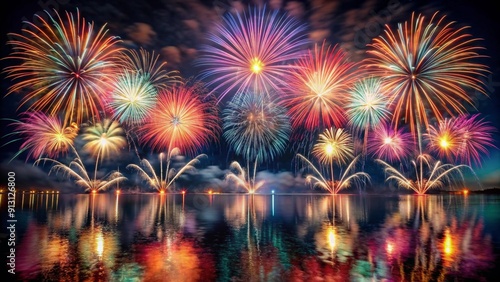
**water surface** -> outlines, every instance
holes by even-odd
[[[351,195],[314,195],[172,194],[28,194],[18,193],[16,205],[16,278],[20,281],[311,281],[493,281],[493,275],[500,251],[500,196],[488,195],[369,196]],[[2,194],[0,205],[3,226],[7,223],[6,194]],[[2,238],[2,258],[6,258],[7,247],[4,234]]]

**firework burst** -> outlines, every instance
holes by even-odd
[[[265,95],[243,92],[235,95],[223,111],[223,135],[236,154],[241,156],[247,161],[265,162],[273,159],[284,151],[286,146],[291,129],[290,123],[285,108],[278,105]]]
[[[126,140],[124,136],[124,132],[122,128],[118,122],[106,119],[92,126],[87,127],[83,135],[83,140],[86,141],[84,148],[97,159],[102,159],[109,156],[111,152],[112,153],[118,153],[119,150],[126,145]]]
[[[372,154],[377,158],[386,160],[391,162],[396,160],[401,161],[404,157],[408,156],[411,151],[413,145],[411,135],[410,133],[405,133],[403,127],[395,130],[391,127],[387,125],[380,125],[374,130],[374,134],[369,138],[369,140],[367,148],[368,152]]]
[[[25,23],[30,27],[23,29],[23,34],[9,34],[14,38],[6,43],[13,47],[13,52],[6,58],[20,60],[20,63],[5,68],[8,77],[17,81],[9,88],[8,95],[14,92],[25,93],[19,107],[29,103],[29,110],[46,112],[49,116],[64,114],[64,119],[63,123],[68,124],[74,121],[79,124],[86,118],[99,118],[99,111],[105,109],[101,97],[105,96],[112,83],[116,59],[122,49],[117,47],[118,37],[108,36],[104,26],[96,32],[93,23],[87,23],[77,10],[76,15],[66,11],[66,17],[61,17],[55,10],[53,14],[47,11],[48,21],[41,16],[35,15],[40,26],[30,22]]]
[[[342,128],[329,128],[319,135],[318,143],[314,145],[312,153],[316,156],[321,163],[326,164],[331,164],[336,161],[340,165],[347,163],[348,159],[353,158],[353,141],[351,135]]]
[[[163,91],[158,94],[158,99],[157,103],[150,113],[144,124],[139,130],[142,142],[151,145],[153,149],[170,152],[174,148],[180,149],[183,154],[188,153],[193,153],[200,148],[207,145],[210,141],[215,140],[217,135],[220,130],[219,120],[214,102],[209,100],[202,100],[203,89],[199,84],[193,85],[178,85],[167,91]]]
[[[456,118],[447,118],[440,121],[437,127],[432,126],[434,125],[429,125],[428,132],[425,136],[428,142],[428,149],[432,152],[437,152],[439,157],[446,157],[448,160],[453,161],[454,157],[457,153],[460,145],[463,134],[460,133],[460,129],[458,126]]]
[[[284,77],[292,67],[289,63],[301,56],[302,48],[308,43],[304,26],[290,16],[281,14],[278,10],[270,12],[264,8],[263,9],[255,8],[243,13],[233,14],[229,13],[224,17],[222,22],[207,39],[211,44],[204,46],[202,56],[198,63],[201,67],[206,67],[202,74],[202,78],[209,78],[209,86],[215,85],[213,91],[221,91],[219,101],[231,91],[238,92],[250,90],[268,92],[264,90],[277,89],[280,85],[285,84]]]
[[[312,186],[319,186],[329,191],[333,194],[337,194],[341,189],[349,187],[351,180],[358,180],[362,177],[368,177],[368,175],[364,173],[360,173],[350,174],[354,169],[358,157],[354,158],[348,166],[347,170],[342,174],[340,180],[335,180],[334,167],[335,161],[339,165],[347,163],[348,159],[353,158],[353,153],[354,149],[353,142],[351,135],[342,128],[329,128],[319,135],[319,140],[314,146],[312,152],[317,158],[321,164],[325,164],[329,165],[330,173],[330,180],[327,181],[321,172],[304,156],[300,154],[296,155],[305,162],[308,166],[312,168],[316,175],[309,175],[306,177],[306,181],[315,184]]]
[[[148,79],[153,86],[159,90],[168,90],[173,85],[181,81],[178,71],[167,71],[167,61],[161,61],[159,55],[141,48],[139,51],[132,49],[128,49],[120,56],[120,60],[124,68],[133,73],[137,73]]]
[[[145,120],[149,112],[154,106],[156,104],[157,92],[156,88],[150,82],[149,78],[139,72],[133,73],[126,71],[118,77],[114,90],[111,95],[111,100],[109,105],[113,112],[113,118],[117,118],[120,123],[126,123],[134,125],[139,124]]]
[[[361,80],[354,85],[350,93],[351,95],[348,100],[347,107],[347,115],[349,118],[349,124],[357,130],[364,129],[364,138],[363,149],[365,155],[366,153],[369,128],[373,129],[382,122],[389,118],[390,114],[388,107],[387,97],[382,91],[380,79],[374,78],[368,78]]]
[[[75,122],[68,126],[64,126],[57,117],[48,116],[41,112],[25,112],[21,114],[21,119],[13,121],[14,131],[6,135],[19,135],[22,137],[6,143],[8,144],[21,139],[25,141],[20,146],[19,152],[15,154],[14,158],[26,150],[28,153],[27,158],[33,157],[32,158],[37,159],[45,155],[50,158],[55,158],[62,154],[67,153],[72,146],[79,129]]]
[[[428,142],[428,146],[431,151],[437,152],[440,157],[445,156],[452,160],[463,162],[471,166],[473,162],[477,165],[481,165],[481,156],[488,153],[488,147],[494,147],[492,134],[496,129],[483,119],[480,119],[478,114],[473,115],[462,115],[454,118],[446,119],[440,122],[437,127],[431,125],[426,135]]]
[[[347,55],[343,50],[336,46],[332,47],[325,42],[321,46],[315,45],[313,50],[309,50],[307,55],[298,60],[297,67],[290,71],[290,79],[288,86],[285,90],[286,94],[282,101],[283,105],[289,108],[288,114],[290,115],[293,128],[311,131],[315,130],[319,128],[320,131],[333,126],[342,127],[345,122],[345,112],[344,107],[349,89],[356,78],[355,63],[350,62]]]
[[[372,74],[384,78],[384,89],[390,91],[390,103],[393,108],[393,123],[396,129],[402,117],[410,125],[410,129],[414,137],[416,132],[420,135],[420,125],[429,126],[429,118],[435,118],[439,121],[443,119],[443,114],[446,113],[452,116],[466,111],[465,105],[474,103],[468,93],[468,89],[476,90],[485,94],[483,87],[484,83],[479,79],[487,73],[487,67],[472,61],[484,57],[478,53],[484,48],[476,46],[477,40],[465,31],[467,27],[453,28],[454,22],[446,22],[445,16],[439,18],[436,12],[429,21],[422,15],[412,14],[411,21],[399,24],[397,30],[386,29],[384,35],[374,39],[368,51],[369,57],[366,64]]]
[[[462,136],[462,139],[458,148],[457,155],[457,159],[466,163],[467,164],[472,165],[472,163],[479,165],[481,164],[481,156],[488,153],[488,147],[497,148],[494,144],[494,140],[492,135],[497,129],[491,125],[491,123],[479,118],[479,114],[475,114],[468,116],[466,115],[459,117],[457,122]]]
[[[269,95],[263,95],[247,92],[243,92],[235,95],[229,102],[223,112],[223,135],[236,154],[241,156],[247,161],[247,171],[245,174],[244,170],[238,162],[233,162],[230,167],[235,169],[237,173],[231,172],[226,175],[226,179],[236,181],[237,185],[245,188],[249,193],[253,193],[265,183],[262,182],[256,183],[256,175],[258,164],[273,159],[284,151],[291,131],[291,126],[285,108],[278,105],[271,99]],[[250,172],[251,161],[253,164],[253,173]]]
[[[68,166],[58,162],[55,167],[62,170],[78,178],[78,182],[82,182],[84,186],[89,186],[91,190],[102,190],[95,187],[96,186],[107,185],[108,181],[97,179],[97,174],[99,161],[113,153],[118,153],[119,150],[126,145],[126,141],[123,130],[118,122],[106,119],[96,124],[88,127],[87,126],[82,138],[86,142],[83,148],[96,158],[94,177],[91,181],[80,158],[75,150],[77,158]],[[79,174],[78,172],[71,169],[71,165],[75,165],[78,170],[83,174]],[[122,174],[115,174],[119,178]],[[80,179],[76,176],[80,175]]]

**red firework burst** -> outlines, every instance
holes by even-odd
[[[214,100],[208,101],[203,100],[202,95],[204,91],[200,85],[178,85],[169,90],[160,92],[156,106],[151,111],[149,117],[139,131],[141,135],[141,141],[150,145],[153,149],[170,151],[175,148],[180,149],[182,153],[190,153],[194,154],[196,150],[208,144],[210,141],[215,140],[220,130],[219,119],[216,110]]]

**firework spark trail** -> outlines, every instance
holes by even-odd
[[[149,113],[156,103],[157,97],[157,90],[150,81],[148,76],[139,72],[133,73],[126,71],[118,76],[114,89],[111,94],[109,106],[113,113],[113,118],[117,118],[120,123],[125,123],[133,126],[142,123],[147,118]]]
[[[195,169],[194,165],[199,163],[200,159],[208,156],[204,154],[200,154],[180,168],[179,169],[171,168],[171,163],[174,157],[180,155],[180,149],[174,148],[166,158],[166,167],[164,172],[163,169],[163,153],[160,154],[160,169],[159,178],[157,173],[151,164],[147,159],[142,159],[140,164],[141,166],[134,164],[129,164],[126,168],[136,170],[141,178],[145,180],[150,186],[158,191],[158,192],[163,193],[167,192],[173,185],[176,180],[186,171]]]
[[[451,177],[451,173],[457,173],[459,178],[463,181],[464,179],[461,169],[466,168],[470,169],[473,173],[472,167],[465,165],[461,165],[443,164],[439,161],[434,161],[430,155],[426,154],[419,154],[416,159],[411,161],[414,170],[415,176],[414,180],[404,175],[404,173],[396,169],[389,164],[379,159],[375,160],[385,167],[384,171],[389,174],[386,180],[387,181],[393,180],[397,182],[398,186],[415,191],[419,195],[423,195],[430,189],[439,188],[446,184],[451,184],[453,180],[458,177]]]
[[[237,161],[233,161],[230,165],[229,169],[234,171],[227,173],[224,180],[231,182],[231,181],[235,182],[237,187],[241,187],[245,189],[247,193],[252,194],[254,193],[263,186],[265,182],[262,180],[258,182],[255,182],[255,174],[253,177],[247,172],[245,170]],[[255,168],[254,171],[255,173]]]
[[[317,186],[321,188],[326,190],[332,194],[338,194],[340,190],[345,189],[351,187],[352,182],[360,182],[363,178],[369,181],[370,177],[367,173],[363,172],[359,172],[353,173],[355,168],[356,163],[360,156],[355,157],[349,164],[344,172],[340,176],[339,180],[334,180],[333,174],[330,176],[331,180],[327,180],[327,178],[321,173],[319,169],[314,166],[313,163],[304,156],[300,154],[297,154],[297,158],[298,157],[307,164],[307,166],[311,168],[315,174],[310,174],[306,176],[306,182],[312,184],[313,188]]]
[[[430,126],[427,134],[425,135],[428,142],[428,148],[433,152],[437,152],[440,157],[444,156],[453,161],[467,163],[469,166],[473,164],[481,165],[482,156],[488,153],[488,147],[497,148],[494,144],[492,134],[497,129],[488,122],[479,118],[479,114],[473,115],[461,115],[457,117],[447,119],[440,121],[437,127]]]
[[[118,47],[118,37],[108,35],[105,26],[96,31],[93,23],[87,23],[77,10],[76,14],[66,12],[66,18],[61,17],[56,10],[54,17],[47,10],[48,20],[41,16],[35,15],[41,24],[40,26],[30,22],[25,23],[30,27],[23,29],[23,34],[8,34],[13,38],[6,43],[12,46],[13,52],[6,59],[20,60],[21,63],[6,67],[4,71],[15,82],[9,89],[7,95],[14,93],[25,93],[18,108],[28,104],[29,111],[42,111],[51,116],[64,114],[63,124],[69,124],[75,122],[80,125],[84,119],[100,119],[99,112],[105,108],[101,97],[105,97],[113,82],[115,63],[122,49]]]
[[[347,111],[346,112],[349,119],[349,125],[353,126],[356,131],[364,130],[363,153],[366,157],[369,129],[374,129],[390,117],[390,112],[388,109],[388,101],[386,96],[381,87],[381,79],[371,77],[369,78],[363,79],[355,83],[351,91],[346,107]]]
[[[64,175],[68,175],[69,178],[74,178],[76,184],[86,189],[84,191],[96,192],[105,190],[111,186],[117,184],[121,181],[128,180],[121,173],[117,171],[113,171],[109,173],[101,179],[97,179],[97,168],[93,180],[90,176],[78,153],[75,148],[71,146],[76,157],[67,165],[61,162],[54,159],[48,158],[41,158],[35,161],[35,165],[39,164],[40,162],[44,162],[48,161],[54,163],[52,167],[49,172],[49,176],[53,171],[57,174],[60,170]],[[96,169],[97,167],[97,161],[96,163]]]

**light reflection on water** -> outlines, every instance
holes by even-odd
[[[500,247],[498,226],[500,197],[491,195],[368,196],[350,195],[282,195],[166,194],[100,194],[94,195],[40,194],[18,193],[16,207],[17,226],[16,270],[20,280],[75,281],[79,280],[108,281],[300,281],[319,279],[330,281],[402,281],[441,281],[469,279],[488,281],[492,276]],[[0,199],[2,222],[6,222],[6,196]]]

